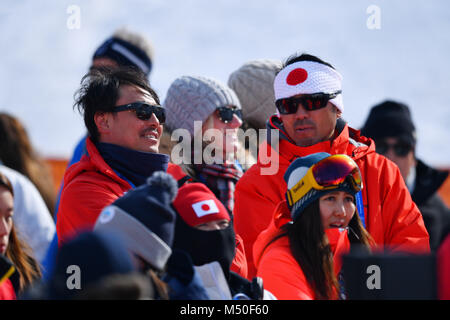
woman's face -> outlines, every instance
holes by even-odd
[[[238,148],[238,129],[242,124],[242,120],[235,114],[230,122],[226,123],[221,120],[219,116],[217,109],[216,111],[212,113],[204,123],[202,130],[203,134],[205,135],[205,131],[209,129],[215,129],[218,131],[212,131],[206,134],[208,141],[212,133],[215,137],[216,132],[220,134],[220,139],[217,141],[212,142],[216,148],[223,151],[223,155],[225,156],[224,161],[227,160],[228,156],[231,155],[233,160]],[[232,106],[227,106],[230,108]]]
[[[324,229],[333,228],[342,228],[347,227],[356,210],[355,200],[354,196],[346,192],[342,191],[334,191],[327,194],[319,198],[319,204],[320,208],[321,218]]]
[[[11,232],[13,224],[12,215],[13,217],[13,196],[9,190],[4,187],[0,187],[0,254],[5,254],[8,245],[10,232]]]

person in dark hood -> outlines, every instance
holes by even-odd
[[[447,178],[449,172],[435,169],[429,166],[417,158],[415,149],[417,140],[416,135],[416,130],[408,106],[399,102],[388,100],[373,107],[361,131],[362,135],[371,138],[375,141],[376,151],[396,163],[400,170],[402,176],[410,192],[413,200],[417,205],[423,216],[424,222],[430,237],[430,248],[435,251],[443,240],[446,233],[450,226],[450,210],[445,204],[439,196],[437,192]]]
[[[229,214],[225,207],[204,184],[195,182],[183,185],[179,190],[178,195],[174,201],[173,205],[178,214],[175,225],[175,232],[173,248],[185,251],[190,255],[195,266],[200,266],[217,261],[220,265],[233,298],[242,293],[250,299],[262,299],[264,295],[263,287],[259,284],[257,277],[251,282],[230,270],[235,254],[236,248],[234,228]]]

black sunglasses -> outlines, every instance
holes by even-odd
[[[221,107],[217,108],[219,118],[222,122],[227,123],[231,122],[233,119],[233,115],[236,114],[239,119],[242,119],[242,114],[241,109],[238,109],[238,108],[234,106],[230,108],[228,107]]]
[[[303,106],[306,111],[312,111],[320,109],[326,107],[328,101],[336,97],[337,95],[343,92],[340,90],[331,94],[323,93],[319,93],[304,95],[300,97],[292,98],[288,98],[278,99],[275,103],[278,110],[281,114],[292,114],[296,113],[300,104]]]
[[[393,149],[396,155],[400,157],[404,157],[405,156],[413,149],[413,145],[410,143],[402,141],[400,141],[394,144],[390,144],[385,141],[381,140],[377,140],[379,141],[375,141],[376,151],[378,153],[384,155],[390,150],[388,149]]]
[[[149,120],[154,113],[159,122],[162,125],[165,121],[165,109],[158,105],[151,105],[144,102],[134,102],[132,103],[115,107],[113,112],[118,112],[122,111],[131,110],[135,111],[137,118],[141,120]]]

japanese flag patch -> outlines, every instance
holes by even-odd
[[[219,213],[219,210],[214,200],[205,200],[192,204],[192,207],[198,218],[205,216],[206,215],[212,214]]]

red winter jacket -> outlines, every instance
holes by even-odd
[[[269,120],[269,127],[279,131],[280,135],[286,138],[279,140],[278,150],[268,147],[268,155],[262,152],[267,145],[266,141],[261,145],[257,163],[249,169],[237,183],[235,193],[235,207],[234,212],[236,232],[243,238],[249,272],[246,278],[250,279],[255,276],[256,270],[253,261],[253,245],[259,233],[268,227],[276,206],[280,201],[285,200],[286,185],[283,176],[288,166],[296,158],[319,152],[327,152],[331,154],[346,154],[353,158],[361,170],[364,186],[362,190],[366,228],[378,245],[390,245],[395,250],[420,251],[429,252],[429,238],[420,212],[414,203],[396,165],[389,160],[375,152],[374,141],[360,135],[359,131],[349,128],[347,123],[332,141],[324,141],[309,147],[299,147],[289,140],[286,133],[280,128],[280,119],[276,116],[272,116]],[[274,175],[262,175],[261,171],[275,164],[279,166]],[[267,156],[274,158],[268,165]]]
[[[132,185],[117,175],[114,171],[103,159],[90,138],[86,138],[86,145],[87,154],[83,156],[81,160],[70,167],[66,172],[64,176],[64,186],[61,194],[60,203],[57,216],[57,225],[56,225],[59,246],[84,230],[92,230],[93,227],[102,209],[113,202],[127,191],[132,188]],[[174,165],[169,163],[169,168]]]
[[[11,279],[7,279],[0,284],[0,300],[16,300],[16,296],[13,285],[12,284],[10,280]]]
[[[441,300],[450,300],[450,276],[449,272],[450,268],[450,234],[448,234],[445,239],[441,244],[438,250],[437,255],[437,269],[438,291],[438,298]]]
[[[285,236],[271,242],[276,236],[282,232],[279,228],[288,221],[290,220],[290,213],[285,200],[277,206],[272,220],[267,229],[260,233],[256,240],[253,248],[254,256],[254,262],[257,269],[257,276],[263,279],[264,288],[274,294],[277,299],[282,300],[312,300],[317,299],[300,266],[293,256],[290,247],[289,237]],[[340,233],[336,230],[327,230],[327,234],[334,257],[333,259],[334,271],[337,278],[342,266],[342,255],[348,252],[350,248],[350,243],[347,236],[347,230]],[[335,292],[334,300],[338,298],[337,292]]]

